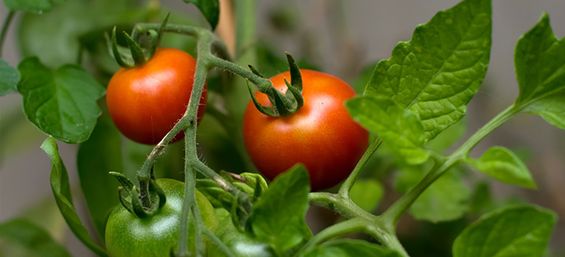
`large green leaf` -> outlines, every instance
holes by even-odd
[[[400,257],[401,255],[394,251],[375,244],[360,240],[345,239],[341,239],[325,243],[315,248],[304,255],[306,257],[321,257],[319,256],[328,257]]]
[[[311,235],[305,221],[306,212],[308,208],[308,202],[309,182],[307,173],[303,166],[296,166],[276,178],[255,204],[249,221],[254,234],[258,239],[269,243],[276,249],[279,254],[285,252],[301,243]]]
[[[347,108],[353,119],[375,134],[382,138],[389,148],[404,159],[407,163],[416,164],[425,162],[429,157],[429,152],[422,147],[425,142],[423,129],[416,115],[387,99],[382,99],[366,96],[353,99],[346,102]]]
[[[419,196],[410,209],[410,214],[415,218],[419,220],[424,220],[436,223],[454,220],[460,218],[469,210],[471,194],[471,191],[464,182],[459,170],[453,168],[436,181]],[[395,186],[398,191],[405,192],[418,183],[422,178],[428,168],[426,165],[404,167],[396,178]]]
[[[58,139],[68,143],[79,143],[85,141],[90,135],[101,112],[96,101],[104,95],[104,88],[82,68],[70,65],[64,66],[54,71],[46,67],[36,58],[27,58],[18,67],[23,76],[17,88],[23,96],[23,103],[25,112],[28,119],[44,132],[53,136]]]
[[[453,246],[453,257],[543,257],[554,226],[557,220],[556,214],[551,211],[537,207],[531,206],[521,205],[504,208],[487,214],[482,217],[476,222],[465,229],[457,238]]]
[[[18,45],[24,57],[37,56],[49,67],[57,67],[67,64],[76,62],[83,37],[90,33],[96,32],[96,36],[85,39],[83,43],[90,44],[104,41],[104,31],[109,31],[113,26],[129,24],[139,21],[143,21],[147,14],[145,10],[139,8],[137,1],[131,0],[98,0],[94,1],[72,0],[55,6],[50,12],[40,15],[26,12],[21,18],[18,33]],[[106,50],[100,54],[108,55]]]
[[[51,237],[47,231],[31,222],[24,219],[14,219],[1,224],[0,225],[0,256],[35,257],[69,257],[71,256],[63,246],[58,243]]]
[[[515,104],[525,111],[539,115],[551,124],[565,130],[565,39],[558,40],[553,33],[548,15],[544,14],[538,23],[519,40],[515,50],[515,63],[516,71],[520,92]]]
[[[460,120],[464,116],[468,103],[477,91],[484,78],[488,66],[491,43],[491,0],[465,0],[452,8],[438,13],[426,24],[417,27],[412,37],[411,41],[399,43],[395,48],[390,58],[378,63],[366,88],[365,95],[379,96],[392,99],[404,107],[408,108],[419,116],[427,139],[431,139],[448,127]]]
[[[118,184],[114,177],[108,174],[109,171],[123,171],[121,137],[110,119],[107,115],[103,115],[99,121],[90,138],[79,146],[77,157],[77,165],[81,188],[84,195],[90,214],[101,239],[104,237],[105,226],[107,218],[110,212],[119,202],[117,190]]]
[[[527,167],[513,152],[506,148],[498,146],[489,148],[478,160],[469,160],[472,165],[480,171],[493,177],[502,182],[527,188],[536,188],[536,185]]]
[[[17,91],[17,85],[20,79],[20,74],[16,68],[12,67],[2,59],[0,59],[0,96],[6,95],[6,94]]]
[[[200,10],[214,30],[217,25],[219,20],[219,15],[220,11],[219,2],[218,0],[183,0],[184,2],[193,4]]]
[[[107,256],[103,248],[96,244],[93,239],[89,236],[88,231],[82,223],[78,215],[74,206],[70,189],[68,174],[65,166],[59,154],[56,141],[53,137],[49,137],[42,143],[41,148],[48,156],[50,158],[52,166],[51,168],[50,183],[53,193],[55,199],[60,211],[71,230],[85,245],[99,256],[103,257]]]

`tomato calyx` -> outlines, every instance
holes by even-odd
[[[147,62],[154,54],[160,42],[164,29],[167,24],[170,14],[167,15],[162,22],[158,30],[149,30],[142,34],[136,33],[135,28],[131,35],[124,31],[121,31],[121,35],[127,44],[127,48],[119,46],[117,36],[116,27],[113,27],[111,39],[109,39],[108,45],[111,46],[110,52],[114,57],[116,61],[121,67],[130,68],[141,66]],[[130,55],[126,54],[128,48],[130,53]]]
[[[166,202],[166,198],[165,194],[156,181],[153,175],[149,178],[143,178],[138,176],[139,186],[137,186],[128,178],[122,174],[117,172],[110,172],[110,175],[114,176],[121,185],[118,189],[120,203],[126,210],[140,218],[143,218],[155,214]]]
[[[287,87],[287,91],[283,93],[275,88],[271,85],[259,90],[263,93],[267,95],[271,105],[269,106],[264,106],[258,102],[251,86],[249,84],[248,87],[252,101],[257,109],[262,113],[268,116],[274,117],[287,116],[292,114],[299,110],[303,106],[304,102],[302,94],[302,79],[299,68],[291,55],[287,53],[286,55],[290,70],[291,78],[290,84],[285,78],[285,83]],[[265,77],[256,70],[253,66],[249,65],[250,70],[256,75],[265,78]]]
[[[212,179],[207,178],[203,179],[197,179],[197,187],[199,191],[205,195],[215,208],[223,208],[229,212],[233,223],[239,231],[243,231],[248,227],[246,224],[251,213],[253,204],[267,189],[268,185],[265,179],[259,173],[249,173],[247,172],[238,174],[223,171],[219,174],[223,177],[237,189],[236,193],[230,193],[220,186]]]

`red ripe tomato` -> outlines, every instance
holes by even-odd
[[[347,83],[336,77],[325,73],[309,70],[301,70],[303,85],[304,106],[295,113],[284,117],[270,117],[259,112],[251,101],[245,110],[243,128],[245,146],[252,160],[260,172],[271,179],[298,163],[303,163],[309,172],[312,190],[319,190],[331,187],[343,180],[348,176],[367,147],[368,143],[368,132],[352,120],[344,106],[344,102],[355,95],[354,91]],[[290,81],[290,72],[284,72],[271,78],[274,87],[283,92],[287,91],[284,79]],[[267,106],[271,105],[266,94],[256,93],[257,100],[263,105]]]
[[[107,90],[106,100],[111,117],[118,128],[125,136],[137,142],[145,144],[157,144],[183,115],[189,101],[193,86],[196,61],[191,55],[178,49],[164,48],[157,50],[151,59],[142,66],[131,68],[122,68],[114,74],[109,83]],[[199,102],[198,119],[202,117],[205,109],[206,99],[206,87]],[[182,138],[180,134],[175,140]]]

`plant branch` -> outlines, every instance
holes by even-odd
[[[360,218],[353,218],[348,220],[340,222],[328,227],[321,231],[310,239],[294,256],[301,256],[316,246],[324,242],[334,238],[365,230],[366,226],[367,226],[366,221]]]
[[[204,36],[199,38],[197,46],[198,56],[203,58],[197,58],[193,88],[186,112],[180,120],[185,120],[188,125],[185,130],[185,191],[185,198],[182,207],[178,254],[184,254],[188,251],[187,242],[189,238],[189,214],[192,214],[194,229],[194,240],[196,257],[200,255],[203,251],[202,240],[200,239],[202,232],[202,219],[200,215],[199,207],[196,203],[196,197],[195,192],[196,184],[195,167],[199,161],[196,147],[197,115],[199,103],[206,83],[207,71],[209,67],[206,56],[210,54],[211,43],[213,38]]]
[[[371,142],[371,143],[361,158],[357,163],[353,171],[343,183],[340,187],[338,194],[344,198],[349,198],[349,193],[353,185],[359,176],[363,168],[366,164],[370,158],[376,151],[380,146],[382,144],[382,140],[379,138]]]
[[[372,222],[378,217],[364,210],[354,203],[351,199],[343,197],[337,194],[328,193],[324,192],[313,192],[309,194],[309,200],[310,202],[319,206],[327,208],[336,212],[346,218],[354,218],[359,217]]]
[[[401,216],[427,188],[449,170],[453,165],[466,158],[469,152],[483,139],[494,130],[503,124],[520,111],[513,105],[501,112],[473,134],[473,135],[446,159],[437,161],[435,165],[419,183],[400,198],[389,208],[383,213],[382,217],[389,226],[395,226]]]
[[[10,11],[6,17],[2,25],[2,29],[0,33],[0,57],[2,57],[4,43],[7,36],[8,31],[11,23],[12,22],[15,15],[15,13],[14,11]]]

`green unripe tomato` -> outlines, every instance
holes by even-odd
[[[170,179],[159,179],[155,182],[161,187],[165,194],[167,200],[164,206],[153,215],[145,218],[139,218],[120,205],[111,212],[106,225],[105,238],[106,246],[109,256],[114,257],[169,257],[170,251],[178,246],[178,242],[180,229],[180,215],[182,211],[182,206],[184,194],[184,183]],[[215,229],[218,224],[213,208],[209,201],[200,192],[196,191],[196,200],[200,210],[204,223],[208,228]]]

